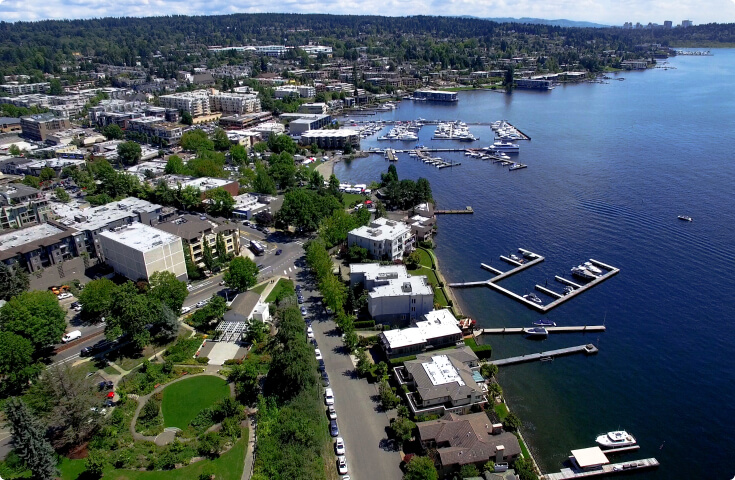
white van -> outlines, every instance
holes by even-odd
[[[82,334],[80,330],[75,330],[65,334],[62,338],[62,343],[67,343],[76,339],[81,338]]]

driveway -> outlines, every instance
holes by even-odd
[[[345,439],[347,463],[351,478],[358,480],[378,479],[385,480],[399,480],[403,477],[400,468],[401,457],[397,451],[385,451],[379,447],[387,440],[388,415],[378,411],[378,404],[374,399],[378,394],[376,386],[356,377],[351,359],[343,350],[341,338],[335,331],[336,326],[333,320],[328,319],[320,305],[318,293],[311,290],[312,284],[301,274],[299,280],[305,288],[305,303],[313,320],[312,327],[321,352],[335,397],[335,406],[340,435]]]

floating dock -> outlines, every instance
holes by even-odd
[[[659,461],[655,458],[647,458],[641,460],[608,464],[604,465],[597,469],[586,471],[570,468],[563,468],[560,472],[543,475],[541,478],[545,480],[560,480],[582,478],[604,475],[634,472],[646,469],[655,468],[659,466]]]
[[[464,210],[436,210],[435,209],[434,214],[473,214],[474,212],[472,207],[471,206],[467,206]]]
[[[573,291],[565,295],[561,294],[536,284],[535,289],[556,298],[550,304],[539,304],[528,299],[497,284],[502,280],[544,260],[544,257],[529,251],[519,248],[519,252],[529,256],[527,263],[521,263],[501,255],[500,259],[517,266],[509,271],[501,273],[501,271],[485,264],[481,264],[482,268],[496,274],[496,276],[488,280],[470,282],[450,283],[449,286],[455,288],[461,288],[485,286],[498,291],[522,303],[528,307],[540,312],[545,313],[617,274],[621,270],[593,259],[589,261],[594,265],[604,270],[604,273],[588,283],[581,285],[556,275],[555,280],[575,288]]]
[[[574,326],[552,327],[543,327],[550,333],[574,333],[597,332],[604,332],[607,328],[603,325],[594,325],[590,326]],[[477,336],[487,334],[523,334],[526,327],[503,327],[501,328],[494,328],[478,329],[473,332],[473,336]]]
[[[599,351],[597,347],[592,344],[587,344],[585,345],[577,346],[531,354],[513,357],[497,360],[490,360],[489,363],[499,366],[509,365],[534,361],[568,355],[583,353],[587,355],[597,354]]]
[[[384,154],[386,159],[389,161],[394,162],[398,160],[397,156],[396,155],[396,151],[392,149],[388,148],[389,149],[386,149]]]

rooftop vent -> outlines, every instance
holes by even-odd
[[[412,291],[411,283],[409,282],[404,282],[402,285],[402,291],[407,293]]]

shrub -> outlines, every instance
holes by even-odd
[[[196,361],[200,364],[208,364],[209,360],[209,358],[205,356],[206,357],[197,357]]]
[[[367,321],[358,321],[354,322],[354,328],[357,329],[369,329],[374,328],[376,324],[374,320],[369,320]]]

